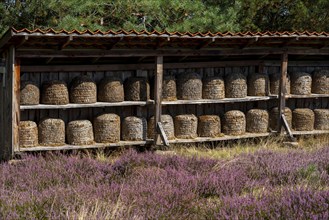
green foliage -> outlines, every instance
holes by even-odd
[[[11,26],[18,28],[37,28],[72,29],[83,30],[88,29],[93,30],[124,29],[128,30],[133,29],[140,30],[145,29],[149,31],[158,30],[199,32],[236,31],[284,31],[304,30],[313,31],[329,31],[329,0],[219,0],[114,0],[95,0],[91,1],[85,0],[7,0],[0,3],[0,33]]]

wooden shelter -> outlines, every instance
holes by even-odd
[[[320,94],[300,95],[286,94],[287,72],[311,72],[317,69],[329,69],[329,33],[304,32],[210,33],[195,33],[131,31],[68,31],[15,29],[11,28],[0,39],[1,63],[0,116],[0,159],[10,159],[17,153],[25,151],[59,150],[134,145],[182,143],[228,140],[232,139],[262,137],[281,132],[270,131],[266,133],[248,133],[238,136],[200,137],[193,139],[179,139],[167,140],[160,121],[161,114],[168,114],[174,116],[180,114],[193,114],[197,115],[210,114],[222,115],[229,110],[240,110],[246,113],[249,109],[258,108],[269,110],[274,107],[279,107],[281,113],[277,119],[279,125],[276,131],[281,131],[281,126],[286,124],[283,111],[286,106],[292,108],[321,108],[328,109],[329,94]],[[138,141],[120,141],[116,143],[97,143],[90,145],[39,146],[22,148],[19,143],[19,124],[21,120],[29,120],[37,122],[46,117],[61,118],[67,123],[72,120],[87,119],[91,121],[95,117],[104,112],[117,114],[121,117],[134,116],[148,118],[155,115],[155,138]],[[42,83],[49,80],[62,80],[69,84],[73,77],[86,75],[98,83],[105,77],[118,77],[124,80],[130,77],[142,76],[149,80],[151,87],[151,99],[143,101],[101,102],[85,104],[50,105],[46,104],[28,105],[20,105],[20,81],[32,81],[41,89]],[[267,94],[263,96],[248,96],[244,98],[237,98],[186,100],[161,101],[162,91],[163,75],[181,75],[187,72],[198,72],[202,77],[225,76],[235,72],[246,74],[260,73],[268,75],[279,73],[281,77],[279,95]],[[294,131],[286,125],[288,135],[327,134],[328,130]]]

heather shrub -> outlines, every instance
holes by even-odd
[[[130,150],[113,162],[109,160],[98,160],[88,157],[73,155],[50,154],[43,156],[24,156],[24,160],[14,164],[4,163],[0,165],[0,219],[198,219],[202,218],[237,219],[323,219],[328,218],[329,193],[328,189],[329,177],[328,169],[329,165],[329,148],[325,147],[313,152],[298,151],[280,152],[260,150],[254,153],[238,155],[231,159],[213,159],[198,157],[188,157],[172,155],[161,155],[150,152],[142,153]]]

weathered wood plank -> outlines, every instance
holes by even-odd
[[[20,150],[16,152],[22,152],[41,151],[45,151],[64,150],[79,150],[83,149],[102,148],[110,147],[129,146],[134,146],[138,145],[142,146],[148,144],[152,142],[151,140],[146,140],[148,141],[121,141],[117,143],[110,143],[104,144],[100,143],[96,143],[92,145],[83,145],[79,146],[75,145],[52,146],[39,146],[27,148],[20,148]]]
[[[284,114],[284,110],[286,103],[285,104],[286,84],[287,79],[288,61],[288,55],[287,53],[283,53],[281,57],[281,76],[279,90],[280,90],[279,97],[279,111],[280,113],[277,120],[278,120],[278,124],[277,131],[281,131],[282,125],[282,115]]]
[[[13,52],[14,66],[14,70],[12,75],[13,79],[13,89],[12,94],[13,92],[12,99],[12,112],[13,140],[13,146],[14,150],[20,149],[19,148],[19,133],[20,113],[20,61],[19,59],[15,59],[15,52]]]
[[[154,91],[155,103],[154,113],[155,119],[154,117],[155,123],[155,129],[154,144],[157,145],[161,145],[161,140],[158,128],[157,128],[158,123],[161,122],[162,106],[162,93],[163,73],[163,58],[162,56],[158,56],[157,58],[156,56],[156,68],[155,77],[154,81],[155,81]]]
[[[297,136],[310,135],[314,135],[325,134],[329,134],[329,130],[313,130],[311,131],[292,131],[292,134]]]
[[[107,102],[98,102],[90,104],[78,104],[72,103],[65,105],[49,105],[45,104],[33,105],[21,105],[20,108],[21,110],[32,109],[63,109],[82,108],[101,107],[106,107],[125,106],[144,106],[149,104],[153,104],[153,101],[145,102],[147,101],[126,101],[122,102],[111,103]]]

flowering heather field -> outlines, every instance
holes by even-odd
[[[323,147],[315,150],[293,150],[284,152],[267,150],[259,150],[253,153],[240,154],[224,159],[213,159],[205,157],[182,156],[176,155],[162,155],[149,152],[145,153],[139,153],[133,150],[129,150],[116,159],[101,159],[78,155],[63,156],[65,155],[26,156],[22,162],[12,164],[4,163],[0,165],[0,219],[329,219],[329,147]]]

